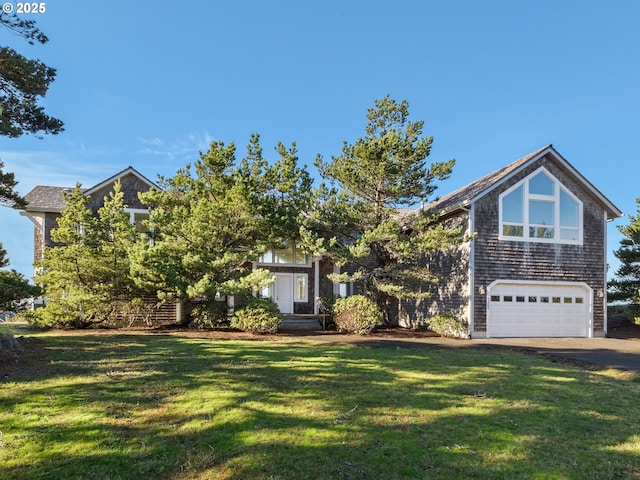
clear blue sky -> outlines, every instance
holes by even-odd
[[[412,120],[425,120],[425,134],[435,137],[431,160],[457,159],[453,176],[441,185],[438,194],[445,194],[550,143],[626,214],[636,213],[635,199],[640,196],[640,2],[635,0],[441,1],[282,1],[50,0],[43,14],[31,15],[50,39],[49,44],[33,46],[1,29],[0,42],[58,69],[57,77],[43,103],[49,113],[65,121],[65,133],[43,138],[0,139],[0,157],[19,182],[19,192],[25,194],[36,185],[90,186],[131,165],[151,179],[172,174],[205,150],[213,139],[236,143],[241,155],[252,131],[260,134],[267,155],[278,141],[297,143],[301,160],[311,166],[316,154],[339,154],[343,140],[352,141],[364,133],[366,109],[386,94],[409,101]],[[3,207],[0,211],[0,236],[15,269],[32,276],[32,224],[15,211]],[[629,223],[626,217],[609,225],[609,251],[618,247],[620,236],[614,226]]]

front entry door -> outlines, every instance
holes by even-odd
[[[293,313],[293,274],[276,274],[276,279],[274,287],[274,299],[282,314],[289,314]]]

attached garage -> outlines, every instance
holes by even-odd
[[[497,280],[487,290],[487,337],[593,337],[592,324],[592,289],[584,283],[554,282],[522,282],[503,280]]]

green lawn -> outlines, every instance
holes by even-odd
[[[0,385],[0,479],[429,479],[640,479],[640,384],[631,378],[589,371],[541,357],[506,350],[471,348],[380,348],[291,341],[232,341],[162,335],[72,335],[53,332],[33,334],[46,346],[44,353]]]

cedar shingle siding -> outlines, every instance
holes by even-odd
[[[123,202],[128,208],[135,209],[146,209],[147,207],[139,200],[138,193],[147,192],[150,188],[149,184],[143,181],[138,177],[130,173],[120,177],[121,189],[124,195]],[[89,203],[90,208],[95,212],[104,204],[104,198],[109,196],[113,189],[113,184],[109,184],[98,190],[91,193],[91,197]]]
[[[413,285],[415,289],[431,294],[425,299],[390,302],[385,313],[390,321],[406,327],[426,325],[430,317],[438,314],[451,313],[466,322],[472,336],[496,335],[495,309],[491,316],[489,333],[487,328],[488,288],[498,280],[503,284],[544,283],[557,289],[561,282],[574,282],[588,285],[594,294],[589,314],[593,322],[589,335],[604,335],[606,331],[606,222],[623,214],[553,148],[550,144],[430,204],[426,208],[442,212],[441,220],[450,228],[462,227],[462,235],[476,234],[475,239],[452,251],[435,254],[427,260],[432,271],[440,273],[440,281],[436,284]],[[499,240],[499,196],[542,166],[583,203],[583,245],[544,242]],[[36,225],[34,232],[34,261],[42,260],[45,249],[52,246],[50,235],[63,208],[62,188],[38,186],[26,196],[29,203],[25,211]],[[316,292],[323,296],[334,293],[334,285],[327,277],[333,270],[333,263],[327,259],[321,259],[317,273],[315,261],[311,266],[267,266],[272,272],[307,273],[308,302],[294,302],[294,313],[313,314]],[[91,196],[90,205],[94,212],[103,204],[103,198],[109,194],[116,178],[120,178],[125,204],[132,209],[144,209],[137,194],[154,188],[154,184],[130,168],[86,191]],[[167,303],[155,313],[154,322],[170,321],[176,306]],[[531,335],[531,330],[521,333],[521,328],[532,318],[520,313],[515,315],[516,334]],[[340,271],[353,273],[354,265],[345,265]],[[510,322],[514,316],[508,310],[504,317]],[[533,318],[530,325],[537,325],[538,318]],[[317,291],[314,285],[317,278],[319,282]],[[534,314],[542,317],[539,309]],[[560,320],[565,316],[562,310]]]
[[[459,318],[469,318],[469,285],[470,245],[466,243],[458,248],[447,252],[441,252],[433,255],[429,258],[428,263],[431,271],[439,276],[440,280],[436,285],[413,285],[418,291],[431,293],[429,297],[415,300],[404,300],[400,302],[398,321],[399,326],[414,328],[428,324],[429,317],[450,312]],[[454,229],[460,227],[462,228],[461,236],[468,234],[469,217],[467,212],[443,220],[447,228]]]
[[[605,211],[567,172],[545,157],[529,165],[521,172],[478,200],[474,206],[474,228],[478,235],[474,242],[474,332],[486,332],[487,286],[498,279],[545,281],[565,281],[586,282],[594,291],[594,303],[593,307],[594,333],[604,332],[604,278],[606,270],[606,261],[604,248],[606,232]],[[498,240],[499,226],[499,195],[513,185],[517,183],[543,165],[567,188],[583,202],[583,245],[575,245]]]
[[[451,313],[468,324],[472,336],[481,337],[487,335],[487,299],[489,287],[496,281],[503,283],[561,285],[570,282],[589,285],[593,293],[593,303],[589,305],[593,325],[588,335],[601,336],[606,333],[606,220],[621,216],[621,212],[549,145],[458,190],[427,206],[442,213],[441,221],[452,227],[462,226],[464,233],[476,233],[473,241],[461,246],[455,253],[434,255],[428,260],[432,270],[441,272],[441,280],[437,285],[421,287],[432,293],[431,298],[400,302],[397,321],[400,325],[412,327],[427,324],[430,316],[443,313]],[[559,182],[582,202],[583,226],[583,240],[582,245],[544,242],[499,240],[499,196],[540,168],[545,167]]]

